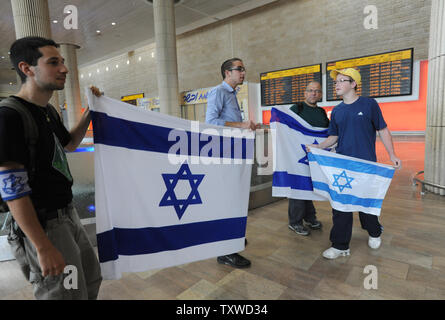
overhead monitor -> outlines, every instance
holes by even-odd
[[[260,74],[261,98],[261,105],[264,106],[280,105],[285,104],[292,104],[304,100],[304,94],[307,84],[312,81],[317,81],[322,83],[322,79],[321,64],[299,67],[288,69],[266,72]]]
[[[362,83],[357,90],[358,95],[372,98],[411,95],[412,91],[413,67],[413,48],[403,50],[384,53],[380,54],[342,60],[327,62],[326,67],[326,100],[331,101],[342,100],[336,94],[334,82],[329,75],[332,70],[348,68],[355,68],[361,72]]]

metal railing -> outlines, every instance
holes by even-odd
[[[420,172],[416,173],[412,179],[413,183],[413,185],[417,185],[417,183],[420,183],[421,185],[421,195],[424,195],[426,190],[426,185],[437,188],[441,189],[445,189],[445,186],[443,186],[425,181],[418,178],[417,177],[418,175],[423,174],[424,174],[424,171],[418,171]]]

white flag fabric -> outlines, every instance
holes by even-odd
[[[119,279],[122,272],[140,272],[152,269],[168,267],[242,251],[244,246],[254,142],[254,132],[238,130],[238,134],[226,128],[186,120],[146,110],[106,97],[97,98],[87,91],[94,126],[96,227],[99,258],[103,279]]]
[[[286,106],[276,106],[271,109],[271,116],[270,125],[272,130],[273,140],[274,169],[272,187],[272,195],[275,197],[286,197],[295,199],[312,200],[322,200],[326,201],[327,199],[316,194],[313,190],[307,155],[304,145],[309,144],[318,144],[325,140],[327,136],[327,129],[314,127],[309,124]]]
[[[329,199],[331,205],[334,209],[345,212],[352,212],[359,211],[379,216],[383,200],[391,182],[395,169],[391,166],[347,156],[342,155],[315,148],[312,148],[308,155],[313,186],[316,193]]]

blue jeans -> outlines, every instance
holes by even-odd
[[[303,220],[313,222],[316,218],[316,213],[315,208],[311,200],[307,200],[293,199],[289,198],[288,214],[289,218],[289,224],[292,225],[302,224]]]

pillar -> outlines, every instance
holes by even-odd
[[[432,0],[431,9],[429,54],[428,79],[427,114],[426,132],[425,135],[425,152],[424,175],[425,181],[439,185],[445,186],[445,87],[445,2],[442,0]],[[436,194],[445,195],[445,190],[433,187],[426,186],[427,190]]]
[[[156,46],[158,91],[160,102],[160,112],[175,116],[180,117],[178,74],[177,62],[175,21],[174,0],[153,0],[154,19]]]
[[[82,106],[81,99],[79,79],[78,71],[77,56],[76,50],[80,48],[78,45],[67,43],[60,43],[60,51],[65,60],[65,64],[69,71],[66,78],[65,87],[65,98],[67,106],[67,123],[68,129],[73,128],[79,121],[81,117],[81,110]]]
[[[11,0],[16,35],[16,39],[31,36],[37,36],[47,38],[51,38],[51,29],[49,12],[48,1],[46,0]],[[54,92],[53,96],[49,102],[60,112],[59,100],[57,92]]]

